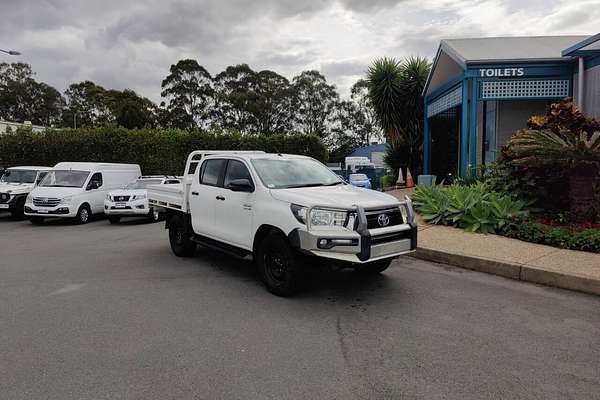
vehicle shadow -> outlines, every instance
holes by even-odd
[[[121,218],[121,219],[117,224],[113,224],[116,226],[123,225],[127,226],[144,225],[148,225],[156,223],[157,224],[164,224],[164,221],[162,220],[155,222],[150,220],[150,219],[142,217],[124,217],[126,218]],[[103,218],[107,220],[108,222],[108,218]]]
[[[350,268],[335,270],[324,265],[322,260],[315,259],[308,261],[304,283],[301,290],[292,298],[296,301],[309,302],[326,300],[331,303],[336,303],[354,308],[360,308],[366,304],[374,304],[387,298],[392,294],[396,297],[403,293],[402,282],[385,273],[370,275],[358,273]],[[241,260],[214,250],[199,247],[194,257],[216,268],[229,279],[238,279],[255,284],[264,291],[265,296],[274,296],[265,289],[255,264],[251,261]],[[394,262],[389,270],[397,267]]]

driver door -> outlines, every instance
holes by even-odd
[[[102,173],[96,171],[91,177],[89,181],[88,186],[92,185],[92,182],[97,182],[96,187],[89,190],[87,190],[87,196],[89,204],[90,204],[92,213],[95,214],[101,213],[103,212],[105,192],[103,189],[104,182]]]

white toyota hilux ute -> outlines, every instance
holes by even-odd
[[[299,288],[308,256],[335,261],[339,265],[351,267],[363,273],[379,273],[386,269],[394,258],[415,251],[417,243],[417,229],[410,199],[400,201],[391,195],[348,185],[321,163],[309,157],[283,154],[271,154],[255,151],[194,151],[189,155],[182,183],[178,185],[152,185],[148,187],[148,199],[150,206],[164,210],[171,248],[175,255],[184,257],[193,255],[197,245],[218,249],[240,257],[252,257],[256,263],[267,289],[278,295],[291,295]]]
[[[23,166],[19,167],[13,167],[6,169],[0,178],[0,211],[9,211],[13,217],[20,217],[23,215],[26,198],[29,194],[40,182],[51,168],[50,167],[30,166]]]

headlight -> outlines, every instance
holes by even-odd
[[[337,226],[344,227],[349,226],[349,213],[346,211],[342,211],[323,209],[315,208],[311,210],[310,217],[310,226]],[[306,225],[307,213],[307,208],[299,205],[292,204],[291,207],[292,212],[298,221]]]
[[[310,214],[310,222],[312,226],[345,226],[348,213],[344,211],[337,211],[321,209],[313,209]]]
[[[61,199],[61,204],[70,204],[70,203],[72,200],[73,196],[66,196]]]
[[[294,204],[291,204],[291,210],[296,219],[301,223],[305,224],[306,222],[306,216],[307,208],[305,207]]]
[[[26,203],[32,203],[33,197],[31,193],[29,193],[26,198]]]
[[[111,199],[111,198],[110,194],[107,193],[105,197],[106,200],[110,201]]]
[[[132,200],[137,200],[146,199],[147,197],[147,195],[145,194],[137,194],[139,195],[134,195],[132,198]]]

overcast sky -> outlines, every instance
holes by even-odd
[[[247,63],[255,70],[271,69],[289,78],[302,70],[318,69],[345,94],[353,83],[362,76],[372,60],[380,56],[403,57],[411,55],[433,57],[441,38],[517,35],[596,34],[600,29],[600,0],[555,1],[549,0],[403,0],[343,0],[335,1],[313,0],[175,0],[0,0],[0,48],[17,50],[23,53],[19,58],[0,55],[0,61],[23,61],[31,64],[39,79],[63,90],[68,84],[88,79],[109,88],[130,88],[156,101],[160,100],[160,84],[171,64],[182,58],[194,58],[214,75],[229,65]]]

